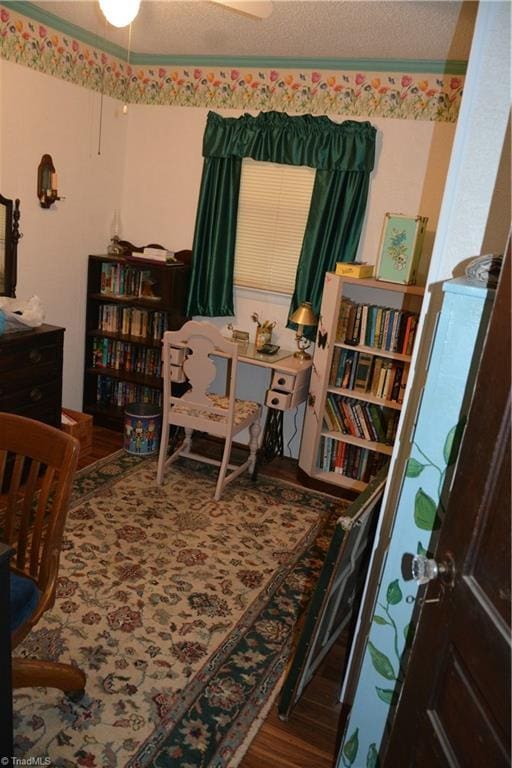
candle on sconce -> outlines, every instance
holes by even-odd
[[[58,177],[56,172],[51,173],[51,189],[57,191],[58,189]]]

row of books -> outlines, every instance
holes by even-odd
[[[319,467],[321,471],[332,472],[353,479],[368,483],[388,461],[388,457],[383,454],[327,437],[321,437],[319,448]]]
[[[368,392],[377,397],[399,403],[403,401],[408,375],[408,365],[401,362],[367,353],[359,352],[335,346],[329,379],[329,385],[359,392]]]
[[[94,337],[92,345],[92,367],[111,368],[128,372],[133,372],[151,376],[161,376],[161,350],[143,347],[126,342],[116,341],[106,338]]]
[[[103,331],[117,333],[156,340],[160,339],[167,328],[168,320],[166,312],[144,310],[131,307],[126,307],[110,304],[103,304],[99,307],[98,320],[98,328]]]
[[[97,404],[106,407],[124,407],[131,403],[149,403],[154,405],[161,406],[162,394],[160,390],[156,390],[152,388],[118,380],[105,376],[98,376],[96,392],[96,398]]]
[[[336,333],[336,340],[354,346],[361,345],[407,355],[411,355],[414,343],[418,318],[417,313],[369,304],[358,304],[347,298],[342,298]]]
[[[119,296],[139,297],[154,298],[154,281],[151,270],[142,270],[126,265],[103,262],[101,266],[101,276],[100,293]]]
[[[324,421],[327,429],[367,440],[391,445],[396,435],[400,412],[395,410],[382,408],[376,404],[345,397],[337,396],[329,392],[326,399],[324,414]]]

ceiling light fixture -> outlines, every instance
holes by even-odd
[[[121,28],[130,24],[138,14],[140,6],[140,0],[99,0],[100,7],[107,21],[114,26]]]

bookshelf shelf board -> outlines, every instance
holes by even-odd
[[[362,481],[350,478],[335,472],[317,471],[312,473],[313,479],[325,482],[358,492],[359,493],[366,489],[368,484]]]
[[[108,338],[116,341],[120,341],[132,344],[137,344],[146,347],[161,348],[162,344],[161,339],[154,339],[146,337],[128,335],[110,331],[106,331],[98,329],[92,329],[86,332],[88,336],[103,338]]]
[[[328,431],[326,430],[321,432],[324,437],[331,438],[338,441],[347,443],[381,453],[391,455],[393,450],[393,446],[383,443],[372,441],[335,431]]]
[[[348,345],[348,344],[336,341],[333,346],[358,352],[368,353],[374,356],[387,358],[399,361],[407,362],[411,362],[411,356],[395,352],[384,350],[378,348],[361,345]]]
[[[100,301],[107,303],[118,303],[153,310],[158,310],[165,306],[162,297],[147,298],[129,295],[124,295],[104,293],[91,293],[88,298],[93,300]]]
[[[331,386],[328,386],[326,391],[339,395],[368,402],[374,403],[381,406],[397,410],[402,410],[402,404],[395,401],[392,401],[377,397],[368,392],[362,392],[355,390],[339,388]]]
[[[404,294],[423,296],[425,291],[424,286],[398,284],[370,278],[367,279],[353,278],[343,276],[341,279],[344,283],[359,285],[368,288],[392,291]]]
[[[155,389],[162,389],[162,380],[160,377],[150,376],[142,373],[128,372],[124,370],[110,368],[96,367],[90,367],[86,369],[86,373],[98,376],[103,376],[143,385]]]

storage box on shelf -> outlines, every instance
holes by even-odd
[[[349,278],[328,272],[325,280],[319,329],[328,335],[326,345],[317,345],[314,356],[309,399],[305,417],[304,434],[308,437],[302,442],[299,459],[299,467],[314,479],[338,485],[357,492],[362,491],[390,456],[398,425],[416,333],[416,326],[424,289],[418,286],[386,283],[372,279]]]
[[[178,329],[185,321],[185,306],[190,266],[190,251],[176,252],[177,263],[141,262],[114,256],[89,256],[88,273],[84,389],[83,411],[95,417],[96,423],[122,429],[125,407],[132,402],[150,403],[156,406],[161,404],[162,383],[160,378],[161,338],[164,331]]]

